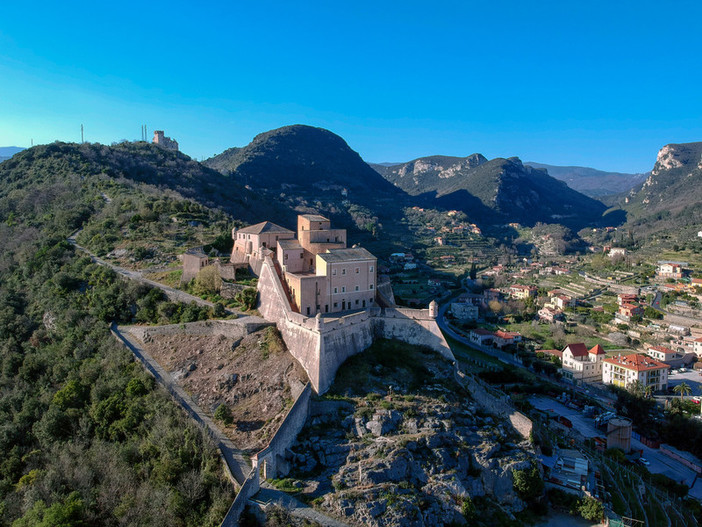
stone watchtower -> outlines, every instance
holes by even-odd
[[[437,300],[432,300],[432,301],[429,305],[429,315],[432,319],[436,319],[438,315],[438,305],[436,301]]]
[[[165,136],[163,130],[155,130],[153,138],[152,143],[160,146],[167,149],[177,151],[179,150],[179,146],[177,141]]]

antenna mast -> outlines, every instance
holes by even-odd
[[[81,126],[81,143],[84,143],[84,127],[82,123]]]

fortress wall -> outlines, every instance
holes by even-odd
[[[259,310],[264,318],[275,323],[289,351],[298,362],[303,366],[314,389],[319,392],[319,361],[320,333],[314,330],[315,320],[293,312],[275,270],[271,257],[267,257],[261,269],[258,282],[259,300]]]
[[[372,345],[374,338],[372,319],[364,312],[365,317],[354,316],[342,323],[335,324],[333,328],[328,329],[326,322],[322,327],[319,358],[319,378],[318,393],[323,393],[331,386],[338,368],[350,357],[365,350]]]
[[[309,415],[312,390],[311,384],[307,383],[305,387],[295,402],[266,448],[257,453],[254,458],[254,464],[259,467],[263,466],[265,479],[288,475],[289,469],[286,459],[286,451],[293,444],[306,422]]]
[[[408,309],[403,308],[399,309],[385,309],[382,315],[374,319],[376,334],[381,337],[391,339],[397,339],[410,344],[430,347],[453,364],[456,360],[435,319],[431,317],[428,310]]]

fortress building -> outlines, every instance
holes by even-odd
[[[296,233],[269,221],[232,231],[234,242],[231,261],[239,265],[246,263],[259,278],[257,287],[259,295],[258,309],[263,317],[276,324],[290,352],[307,372],[314,390],[323,394],[330,386],[338,368],[347,358],[368,348],[376,338],[398,339],[408,343],[430,347],[455,364],[455,359],[436,322],[438,306],[434,301],[426,310],[399,308],[394,305],[390,282],[378,284],[377,258],[362,247],[347,247],[347,234],[345,229],[332,229],[330,220],[320,215],[299,215]]]
[[[293,310],[307,316],[361,309],[374,306],[376,302],[377,274],[377,259],[366,249],[359,247],[347,248],[347,235],[345,229],[332,229],[330,220],[320,215],[299,215],[298,220],[297,240],[292,231],[270,222],[264,222],[233,232],[234,244],[232,261],[249,261],[256,270],[255,262],[271,254],[284,284]]]
[[[164,131],[160,130],[155,130],[153,138],[152,143],[160,146],[166,149],[177,151],[179,150],[179,146],[177,141],[168,137],[164,136]]]

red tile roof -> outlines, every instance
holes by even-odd
[[[664,369],[668,369],[669,365],[666,364],[641,354],[630,354],[630,355],[614,357],[606,359],[603,361],[611,364],[622,367],[629,370],[633,370],[638,372],[650,370]]]
[[[592,348],[589,351],[590,354],[599,355],[606,355],[605,351],[601,345],[597,344]]]
[[[566,348],[562,351],[565,352],[569,348],[571,353],[574,357],[582,357],[587,356],[588,350],[584,343],[574,343],[566,346]]]
[[[649,349],[655,351],[660,352],[666,354],[676,354],[677,352],[669,348],[661,346],[650,346]]]

